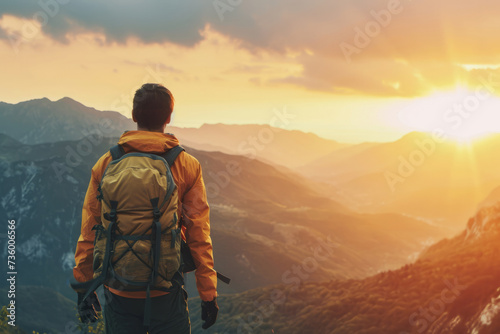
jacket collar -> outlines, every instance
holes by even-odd
[[[155,152],[164,152],[174,147],[179,145],[178,139],[172,134],[168,133],[164,133],[145,131],[127,131],[123,133],[118,142],[126,151]]]

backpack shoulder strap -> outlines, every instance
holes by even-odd
[[[161,155],[167,162],[170,168],[172,166],[179,154],[185,150],[182,146],[178,145],[170,149],[165,153]]]
[[[110,149],[110,152],[113,160],[115,160],[120,159],[124,154],[125,156],[125,152],[122,146],[118,144],[114,146]]]

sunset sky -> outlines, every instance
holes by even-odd
[[[204,123],[250,123],[269,124],[276,112],[288,112],[290,122],[281,124],[285,128],[314,132],[324,137],[349,142],[393,140],[410,131],[443,129],[449,136],[467,138],[487,132],[500,131],[500,3],[496,1],[409,0],[405,1],[351,0],[323,1],[274,0],[214,0],[125,1],[15,0],[0,4],[0,101],[12,103],[42,97],[54,100],[67,96],[100,110],[116,110],[129,117],[133,93],[143,82],[160,82],[172,91],[176,99],[174,125],[188,127],[198,126]]]

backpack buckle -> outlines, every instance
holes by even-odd
[[[156,206],[153,210],[153,214],[155,221],[159,220],[161,216],[161,212],[160,211]]]

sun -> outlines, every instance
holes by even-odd
[[[405,106],[398,111],[398,125],[402,128],[409,132],[414,131],[418,131],[439,134],[442,138],[454,141],[461,144],[469,144],[483,137],[493,133],[500,133],[500,98],[492,94],[485,89],[478,89],[472,90],[465,88],[457,88],[456,90],[444,92],[438,92],[428,96],[410,100]]]
[[[491,134],[491,132],[487,132],[480,128],[478,129],[474,129],[470,128],[472,129],[467,129],[460,132],[449,132],[444,134],[444,136],[451,140],[455,141],[457,144],[464,145],[468,145],[472,144],[476,141],[481,139]]]
[[[459,118],[458,113],[453,124],[444,124],[443,129],[444,136],[445,136],[459,144],[465,145],[469,145],[493,133],[500,132],[500,119],[496,114],[499,109],[493,108],[489,109],[486,105],[483,109],[479,109],[474,113],[462,113]]]

